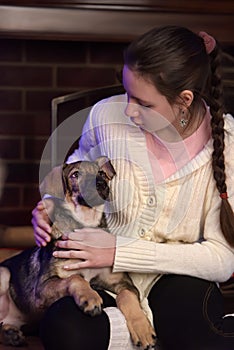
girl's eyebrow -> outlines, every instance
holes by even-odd
[[[140,104],[151,105],[151,103],[147,101],[145,101],[133,95],[128,93],[124,83],[124,80],[123,82],[123,86],[125,90],[127,93],[128,97],[129,97],[137,101],[138,102],[142,103]]]
[[[143,100],[139,98],[136,98],[136,100],[143,104],[148,104],[146,105],[151,104],[150,102]]]

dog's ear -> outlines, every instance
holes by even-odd
[[[111,180],[116,174],[115,170],[108,157],[104,156],[101,156],[97,158],[95,162],[97,163],[100,169],[101,170],[105,173],[108,179]]]

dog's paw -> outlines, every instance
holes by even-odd
[[[98,306],[96,305],[91,308],[90,307],[87,303],[84,303],[84,305],[82,305],[81,309],[83,310],[85,314],[87,314],[91,316],[96,316],[101,314],[102,312],[102,306]]]
[[[154,330],[150,323],[146,317],[142,317],[140,318],[132,319],[131,321],[127,322],[128,328],[131,335],[132,341],[134,345],[142,349],[152,349],[155,347],[156,343],[156,335]]]
[[[102,299],[96,291],[92,290],[91,289],[88,293],[79,297],[79,302],[78,304],[81,309],[85,313],[91,316],[96,316],[102,313],[102,303],[103,303]]]
[[[20,329],[14,326],[6,324],[3,324],[1,328],[1,333],[0,335],[1,343],[5,345],[18,347],[27,345],[27,343],[25,337]]]

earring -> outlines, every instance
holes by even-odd
[[[188,119],[185,119],[185,111],[183,110],[181,110],[181,114],[182,116],[180,120],[180,125],[183,129],[188,123]]]

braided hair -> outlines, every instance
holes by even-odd
[[[228,200],[227,191],[225,169],[225,165],[224,150],[225,146],[224,121],[223,115],[224,111],[223,90],[220,68],[221,64],[221,50],[217,44],[213,51],[210,54],[210,61],[211,73],[209,83],[210,88],[209,91],[209,104],[212,118],[211,119],[211,123],[213,143],[212,163],[214,179],[221,198],[222,199],[220,211],[220,222],[222,231],[224,236],[230,245],[234,247],[234,216],[233,211]]]
[[[223,115],[224,111],[223,92],[220,70],[221,62],[221,50],[217,44],[213,50],[208,51],[203,37],[193,32],[186,28],[177,26],[164,26],[166,27],[155,28],[146,33],[132,42],[127,48],[124,53],[124,61],[128,68],[134,71],[139,75],[150,80],[161,94],[165,96],[170,104],[176,103],[181,92],[187,89],[192,91],[194,96],[193,102],[189,108],[191,119],[196,117],[196,112],[202,104],[202,99],[206,100],[210,107],[213,144],[212,162],[213,174],[221,199],[220,216],[220,223],[223,234],[228,243],[234,247],[234,214],[227,197],[227,191],[225,169],[224,149],[225,145],[224,140],[224,120]]]

